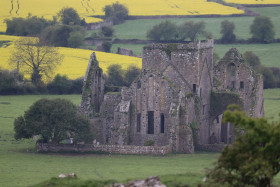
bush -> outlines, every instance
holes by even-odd
[[[46,27],[48,28],[44,29],[40,37],[40,40],[43,41],[49,45],[53,45],[59,47],[68,47],[69,45],[68,41],[69,42],[70,35],[72,32],[72,37],[70,40],[71,45],[74,45],[79,44],[80,41],[77,40],[81,40],[81,35],[77,33],[79,32],[83,33],[85,31],[84,30],[81,26],[61,25],[53,25],[55,26]],[[79,42],[78,43],[74,43],[77,42]]]
[[[42,17],[40,18],[36,16],[32,16],[30,13],[27,18],[18,18],[6,19],[5,22],[7,27],[6,32],[7,35],[27,36],[36,36],[40,34],[44,28],[45,28],[53,24],[53,22],[47,20]]]
[[[7,70],[0,70],[0,94],[3,95],[9,95],[22,94],[26,91],[24,91],[23,80],[23,75],[17,73],[17,71],[13,70],[15,71],[10,72]]]
[[[101,28],[101,34],[106,37],[112,37],[114,32],[114,29],[111,27],[107,27],[105,26]]]
[[[82,44],[83,46],[84,37],[82,33],[83,32],[77,31],[72,31],[70,34],[69,38],[68,39],[68,47],[77,48],[81,46]]]
[[[155,142],[152,140],[147,140],[144,144],[144,146],[154,146]]]
[[[102,43],[102,46],[104,50],[104,52],[109,52],[107,53],[111,52],[112,43],[110,42],[106,42]]]
[[[74,142],[82,142],[80,141],[88,142],[92,142],[92,136],[89,125],[89,120],[82,116],[77,113],[77,108],[74,104],[67,100],[63,99],[55,99],[51,100],[47,99],[40,99],[33,104],[23,115],[15,119],[14,124],[15,135],[15,139],[30,138],[36,135],[39,135],[42,142],[46,142],[59,143],[63,140],[70,138],[73,138]]]
[[[247,117],[247,115],[236,106],[230,106],[223,116],[223,123],[225,124],[229,122],[234,125],[236,140],[231,147],[227,146],[222,152],[215,167],[208,172],[207,177],[207,182],[205,186],[258,186],[258,187],[271,186],[272,179],[280,172],[280,165],[279,161],[280,157],[280,152],[279,148],[280,144],[280,122],[269,123],[266,119],[258,118],[253,118]]]
[[[126,86],[130,86],[133,81],[140,75],[141,71],[140,69],[135,66],[129,66],[125,73],[125,78],[124,76],[125,84]]]

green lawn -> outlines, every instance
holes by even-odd
[[[175,23],[179,25],[187,21],[195,21],[193,22],[204,21],[206,24],[206,30],[211,32],[215,39],[221,38],[220,29],[220,25],[223,20],[227,20],[231,21],[235,23],[235,33],[238,39],[247,39],[251,37],[250,30],[250,25],[252,24],[254,17],[249,17],[245,16],[243,17],[232,17],[210,18],[175,18],[167,19]],[[141,19],[137,20],[133,20],[127,21],[123,24],[118,25],[114,26],[115,32],[115,38],[124,39],[140,39],[145,40],[147,31],[151,29],[154,25],[158,24],[166,19]],[[280,14],[280,6],[276,7],[253,8],[253,10],[258,12],[262,15],[270,17],[275,27],[276,38],[280,38],[280,26],[279,22]]]
[[[33,102],[42,97],[55,98],[68,98],[76,104],[80,103],[81,95],[49,96],[27,95],[25,96],[0,96],[0,186],[12,187],[33,185],[57,176],[61,173],[70,173],[75,172],[81,180],[97,179],[99,180],[114,179],[122,182],[131,179],[138,179],[156,175],[161,176],[163,182],[170,183],[176,181],[194,186],[200,182],[204,176],[205,168],[210,168],[213,162],[217,159],[218,155],[214,153],[184,154],[171,154],[163,157],[159,156],[118,155],[99,155],[95,154],[83,155],[75,155],[66,154],[62,155],[54,154],[39,154],[35,152],[34,142],[31,140],[23,140],[17,141],[13,139],[13,122],[14,118],[24,113]],[[280,89],[264,90],[265,104],[265,115],[270,118],[274,116],[274,119],[280,119],[276,117],[279,110],[280,102]]]

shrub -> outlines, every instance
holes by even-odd
[[[105,13],[105,19],[110,20],[112,20],[114,24],[118,24],[123,22],[128,16],[128,12],[129,12],[126,6],[122,5],[117,2],[110,5],[106,5],[103,9],[103,10]]]

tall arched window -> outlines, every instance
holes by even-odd
[[[164,133],[165,120],[164,115],[165,114],[161,113],[160,122],[160,133]]]

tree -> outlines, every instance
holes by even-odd
[[[227,20],[225,20],[221,22],[221,31],[222,37],[221,39],[223,43],[230,43],[235,41],[236,37],[234,33],[235,25],[234,23]]]
[[[129,66],[125,73],[125,82],[126,86],[130,86],[133,81],[140,75],[141,70],[135,66],[131,66],[133,65]]]
[[[153,28],[148,31],[147,34],[147,38],[151,39],[152,40],[158,40],[156,41],[163,40],[176,40],[178,35],[177,34],[177,26],[173,23],[167,20],[165,21],[160,23],[160,24],[153,26]]]
[[[51,100],[47,99],[40,99],[33,104],[23,115],[15,119],[14,124],[15,135],[15,139],[30,138],[38,134],[43,142],[60,143],[61,141],[69,138],[73,138],[75,142],[85,141],[86,142],[92,142],[92,136],[89,125],[89,120],[82,116],[77,113],[77,108],[74,104],[67,100],[63,99],[55,99]]]
[[[112,37],[114,32],[114,29],[111,27],[110,27],[105,26],[101,28],[101,35],[105,36],[106,37]]]
[[[68,41],[68,47],[76,48],[80,47],[83,43],[84,41],[84,37],[82,33],[83,32],[77,31],[72,31],[69,35],[69,37],[67,41]]]
[[[230,106],[224,114],[224,118],[223,123],[231,122],[235,127],[236,140],[232,145],[225,148],[222,152],[215,167],[207,173],[207,182],[205,186],[231,186],[235,187],[244,186],[257,186],[259,187],[270,186],[272,179],[280,170],[280,148],[279,150],[280,142],[280,120],[276,123],[269,123],[266,119],[260,118],[253,118],[247,117],[245,113],[236,106]]]
[[[110,5],[106,5],[103,9],[103,10],[105,13],[105,19],[110,20],[112,20],[114,24],[118,24],[123,22],[128,16],[128,12],[129,12],[126,6],[118,3],[119,2],[117,2]]]
[[[109,54],[111,52],[112,42],[104,42],[103,41],[102,46],[104,50],[104,52],[108,52]]]
[[[193,42],[197,40],[199,36],[203,36],[208,38],[212,36],[211,35],[209,32],[205,31],[205,22],[202,21],[195,23],[192,21],[188,21],[190,22],[186,22],[181,25],[180,26],[178,29],[179,30],[179,34],[180,40],[186,40],[184,39],[188,38]]]
[[[259,69],[258,68],[261,64],[259,57],[251,51],[247,51],[243,54],[243,58],[245,61],[246,62],[255,70]]]
[[[57,74],[51,83],[48,84],[47,87],[50,93],[57,94],[65,94],[69,93],[72,86],[72,82],[70,81],[66,75],[62,75],[62,76],[59,74]]]
[[[274,30],[274,26],[269,17],[263,16],[256,16],[254,20],[252,25],[250,27],[250,31],[252,35],[252,39],[257,42],[264,42],[262,43],[270,42],[273,40],[274,40],[275,33]]]
[[[70,7],[66,7],[68,8],[63,8],[59,11],[58,16],[59,19],[61,23],[68,25],[79,25],[81,24],[81,20],[79,15],[76,10]]]
[[[110,86],[123,86],[124,84],[123,71],[120,65],[116,64],[115,64],[108,66],[107,76],[108,74],[106,84]]]
[[[57,48],[52,47],[44,45],[40,43],[39,39],[35,38],[22,38],[15,42],[15,47],[11,54],[9,61],[10,61],[10,65],[19,71],[21,70],[25,72],[31,76],[32,83],[37,86],[40,86],[42,83],[42,77],[49,78],[53,71],[56,66],[59,65],[62,59],[62,55],[60,55]]]

